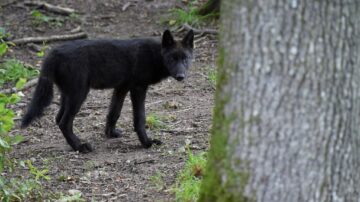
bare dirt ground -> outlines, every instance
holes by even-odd
[[[77,116],[74,123],[74,129],[80,138],[92,144],[95,150],[87,154],[81,154],[72,151],[65,141],[54,120],[59,107],[59,97],[57,92],[53,102],[46,111],[44,116],[30,127],[22,131],[17,126],[13,132],[23,134],[27,141],[17,146],[13,152],[13,156],[20,160],[31,159],[36,167],[49,169],[50,181],[44,182],[45,188],[44,192],[50,191],[67,193],[71,189],[79,190],[87,201],[174,201],[174,195],[171,191],[171,187],[174,183],[177,174],[183,167],[186,157],[184,150],[185,142],[190,142],[190,147],[194,152],[203,151],[208,148],[209,132],[211,121],[214,88],[207,78],[207,72],[215,66],[216,48],[217,39],[210,36],[197,36],[196,40],[195,59],[188,78],[185,82],[178,82],[170,78],[150,88],[147,97],[146,106],[147,114],[154,113],[161,117],[168,127],[158,129],[148,130],[150,136],[159,138],[165,144],[147,149],[142,148],[132,127],[131,103],[127,97],[124,105],[122,114],[118,122],[118,127],[122,128],[124,136],[117,139],[105,139],[104,134],[105,119],[111,96],[111,90],[96,91],[92,90]],[[180,6],[184,6],[180,1],[172,0],[149,0],[145,1],[131,0],[105,0],[101,1],[79,0],[50,0],[49,3],[76,9],[80,14],[72,18],[60,16],[65,19],[61,26],[40,25],[34,26],[30,14],[34,7],[22,6],[22,1],[6,5],[0,9],[0,26],[6,28],[13,38],[19,38],[31,36],[47,36],[55,34],[65,34],[79,26],[88,34],[89,38],[120,38],[143,37],[161,37],[161,33],[166,27],[161,23],[166,17],[170,9]],[[27,46],[13,47],[7,57],[14,57],[36,66],[42,60]],[[20,117],[31,97],[32,88],[24,92],[25,96],[15,109]],[[164,185],[159,186],[151,180],[160,174]],[[131,3],[125,11],[121,10],[127,2]],[[176,37],[182,37],[185,33],[176,33]],[[48,12],[44,12],[50,16],[59,16]],[[60,43],[49,43],[50,47]]]

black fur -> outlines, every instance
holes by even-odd
[[[167,29],[162,36],[162,42],[150,39],[116,40],[79,40],[66,43],[52,50],[45,59],[34,95],[27,112],[22,120],[22,127],[28,126],[35,118],[40,117],[45,107],[49,105],[53,96],[53,82],[57,85],[61,93],[61,106],[56,118],[56,122],[67,141],[74,150],[82,152],[89,152],[93,150],[89,143],[81,143],[79,139],[73,132],[73,121],[88,93],[91,88],[97,89],[114,88],[113,94],[107,118],[105,133],[107,137],[119,137],[122,133],[114,127],[120,115],[124,99],[129,90],[133,107],[134,128],[142,145],[147,148],[154,144],[162,144],[159,140],[148,138],[145,128],[145,99],[148,86],[159,82],[163,79],[171,76],[179,81],[185,79],[187,70],[191,66],[194,33],[190,30],[180,43],[176,41]]]

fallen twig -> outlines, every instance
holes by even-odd
[[[40,52],[42,49],[42,47],[33,43],[30,43],[26,45],[32,50],[36,52]]]
[[[81,26],[79,26],[75,28],[71,30],[70,29],[70,33],[77,33],[82,31],[82,30]]]
[[[58,41],[71,40],[75,39],[86,38],[87,36],[87,34],[83,32],[79,32],[81,33],[70,34],[60,35],[56,35],[45,37],[27,37],[19,39],[14,39],[12,42],[18,45],[29,43],[43,43],[44,41],[49,42],[54,41]]]
[[[194,30],[192,31],[196,34],[216,34],[214,35],[218,34],[218,30],[210,29],[197,29],[192,27],[186,23],[183,26],[183,28],[189,31],[190,30]]]
[[[39,1],[26,1],[25,0],[24,5],[29,6],[36,6],[52,12],[64,15],[69,15],[75,12],[75,10],[71,8],[69,8],[53,5],[45,2]]]
[[[29,81],[25,84],[21,90],[25,90],[37,84],[38,78],[34,78],[36,79],[33,79]],[[13,93],[19,91],[15,88],[8,88],[10,89],[5,89],[1,91],[0,92],[0,93],[7,94]]]
[[[128,2],[124,4],[122,8],[122,10],[123,12],[127,10],[126,9],[130,6],[131,6],[131,2]]]

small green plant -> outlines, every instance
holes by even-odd
[[[150,129],[151,130],[161,129],[166,127],[166,125],[161,117],[157,115],[154,113],[150,113],[146,118],[146,127]]]
[[[26,161],[26,162],[31,174],[34,176],[35,180],[35,181],[39,181],[41,179],[50,180],[51,178],[45,174],[49,173],[48,172],[48,169],[44,168],[46,169],[40,170],[33,166],[31,161],[29,160]]]
[[[14,82],[20,79],[21,78],[25,78],[27,79],[35,77],[39,74],[39,71],[34,69],[25,67],[23,63],[18,60],[14,59],[9,59],[4,61],[4,63],[0,64],[0,88],[4,83],[9,82]]]
[[[8,48],[8,46],[6,42],[1,38],[0,39],[0,56],[2,56],[7,52]]]
[[[63,26],[64,20],[64,19],[57,17],[51,17],[46,15],[42,13],[38,10],[33,10],[31,13],[31,15],[33,19],[33,23],[36,27],[37,26],[44,24],[47,24],[54,27],[59,27]]]
[[[163,180],[163,177],[161,173],[160,172],[156,172],[155,175],[151,176],[150,179],[151,183],[155,186],[156,190],[160,191],[161,190],[164,188],[165,184]]]
[[[185,164],[184,168],[177,177],[175,185],[173,189],[175,193],[176,201],[183,202],[194,202],[198,199],[200,192],[201,181],[205,171],[206,161],[206,154],[205,152],[195,155],[191,151],[188,147],[187,149],[188,153],[188,158]]]
[[[215,68],[209,68],[208,71],[208,79],[213,86],[216,86],[217,76],[217,72]]]
[[[13,46],[15,45],[11,42],[7,42],[6,43],[5,38],[10,36],[10,34],[6,32],[5,28],[1,27],[0,28],[0,57],[4,55],[8,50],[9,49],[9,45],[13,45]]]
[[[42,46],[40,51],[38,52],[37,53],[38,58],[39,57],[43,57],[45,54],[46,49],[48,49],[48,47],[45,42],[44,42]]]

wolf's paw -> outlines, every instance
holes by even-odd
[[[119,129],[115,129],[111,131],[106,133],[106,136],[109,138],[118,138],[122,136],[122,131]]]
[[[163,144],[160,140],[156,139],[152,139],[152,143],[156,145],[162,145]]]
[[[143,145],[144,148],[150,148],[153,144],[157,145],[161,145],[163,143],[159,140],[155,139],[151,139],[144,144]]]
[[[79,152],[84,153],[88,153],[92,151],[93,151],[93,150],[92,146],[88,143],[84,143],[80,145],[78,149]]]

